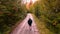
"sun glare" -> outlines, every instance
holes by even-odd
[[[32,1],[32,3],[34,3],[38,0],[22,0],[23,5],[24,4],[29,3]]]
[[[33,7],[33,4],[38,0],[22,0],[22,4],[25,4],[27,9],[29,10],[32,5]]]
[[[38,0],[32,0],[33,4],[34,3]]]

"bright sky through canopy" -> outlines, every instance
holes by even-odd
[[[38,0],[23,0],[22,1],[23,4],[30,3],[30,1],[32,1],[32,3],[34,3]]]
[[[31,5],[32,5],[38,0],[22,0],[22,3],[25,4],[26,4],[26,8],[29,9]]]

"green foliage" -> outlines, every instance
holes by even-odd
[[[16,1],[17,0],[0,0],[0,33],[3,34],[9,34],[9,33],[12,29],[12,28],[17,22],[17,21],[21,20],[20,21],[25,18],[26,14],[25,9],[22,8],[21,5],[19,7],[18,5]]]
[[[39,19],[41,14],[40,11],[40,7],[39,2],[36,2],[35,6],[34,7],[34,11],[35,11],[34,13]]]
[[[60,26],[59,28],[60,24],[60,0],[41,0],[40,2],[39,0],[37,4],[35,4],[35,15],[39,18],[40,18],[40,20],[44,21],[46,26],[50,31],[54,32],[54,34],[60,34],[59,31],[60,33]],[[38,17],[39,15],[40,17]],[[37,9],[37,7],[38,7],[38,8]]]

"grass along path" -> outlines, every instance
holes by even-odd
[[[44,23],[45,22],[40,21],[34,14],[33,16],[35,21],[40,34],[52,34],[54,33],[48,30],[50,29],[47,29]]]

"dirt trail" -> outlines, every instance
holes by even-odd
[[[34,20],[32,14],[27,14],[27,16],[22,22],[22,23],[17,26],[11,33],[12,34],[39,34],[39,33]],[[33,22],[32,21],[31,31],[29,26],[28,24],[29,23],[27,23],[29,18],[31,18]]]

